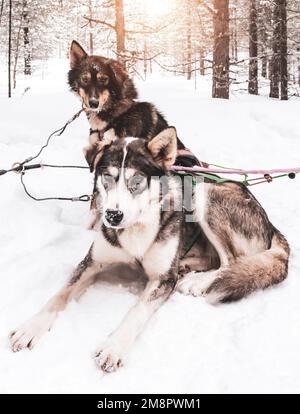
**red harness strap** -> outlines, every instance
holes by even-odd
[[[191,156],[195,157],[193,153],[188,149],[181,149],[177,150],[177,156],[183,156],[188,155],[186,156]],[[201,161],[199,161],[199,163],[197,165],[203,168],[208,168],[209,166],[209,164],[205,162]]]

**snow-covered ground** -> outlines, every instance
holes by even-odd
[[[124,368],[111,376],[98,371],[91,357],[98,344],[113,330],[137,298],[124,287],[100,284],[89,289],[78,303],[72,303],[59,317],[52,331],[41,340],[33,351],[25,351],[15,354],[9,349],[8,332],[36,312],[67,279],[69,273],[86,252],[94,235],[86,229],[89,203],[51,202],[37,203],[26,197],[15,174],[0,176],[0,309],[1,313],[0,336],[0,393],[58,392],[85,393],[229,393],[300,392],[300,277],[299,205],[300,199],[300,180],[279,179],[275,183],[253,187],[253,191],[268,212],[271,220],[287,237],[292,247],[289,277],[283,284],[233,304],[213,307],[200,298],[185,297],[177,293],[157,312],[136,344]],[[229,101],[211,100],[209,80],[203,79],[195,92],[193,84],[181,79],[156,76],[144,83],[138,82],[141,98],[154,102],[178,129],[179,135],[204,161],[236,167],[280,167],[299,166],[300,141],[299,120],[299,100],[280,102],[261,97],[234,94]],[[62,61],[39,72],[31,83],[31,89],[22,94],[29,81],[21,82],[16,96],[9,101],[1,90],[0,101],[0,168],[8,168],[13,163],[35,153],[50,132],[59,127],[80,108],[79,102],[68,90],[66,83],[67,62]],[[25,179],[32,192],[37,196],[58,195],[76,196],[91,192],[92,177],[87,171],[46,169],[26,174]],[[85,164],[81,149],[86,144],[88,125],[83,115],[60,137],[55,139],[41,157],[44,162]]]

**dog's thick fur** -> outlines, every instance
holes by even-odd
[[[120,325],[96,351],[95,358],[97,365],[103,370],[109,372],[117,369],[151,316],[168,298],[176,288],[185,294],[204,295],[213,303],[238,300],[257,289],[263,289],[280,282],[287,276],[289,252],[288,243],[278,230],[270,223],[264,210],[244,185],[232,182],[217,184],[213,182],[197,182],[192,201],[194,222],[187,223],[184,209],[176,207],[182,193],[182,180],[170,173],[169,169],[176,157],[176,132],[174,128],[168,128],[148,142],[142,139],[125,139],[99,143],[95,171],[95,184],[99,194],[98,207],[104,211],[102,225],[87,255],[74,272],[66,285],[37,315],[11,334],[12,350],[17,351],[27,347],[32,348],[43,334],[50,329],[59,311],[65,308],[69,301],[80,296],[83,292],[102,272],[109,271],[113,265],[129,265],[139,269],[147,276],[148,281],[146,287],[138,301],[128,313]],[[185,240],[198,231],[198,239],[189,252],[185,256]],[[186,275],[178,281],[180,273],[184,273],[186,269],[200,271],[204,273]],[[163,192],[161,188],[162,179],[165,186]]]

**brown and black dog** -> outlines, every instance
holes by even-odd
[[[70,51],[70,70],[68,76],[70,88],[80,97],[91,127],[89,140],[90,144],[86,149],[85,153],[88,163],[92,167],[96,152],[95,147],[106,131],[113,129],[116,136],[122,138],[129,136],[143,138],[149,140],[169,126],[166,120],[153,104],[146,102],[137,102],[138,94],[133,82],[122,64],[114,60],[99,56],[89,56],[77,42],[73,40]],[[188,151],[177,136],[178,155],[175,164],[179,165],[192,166],[200,163],[196,157]]]

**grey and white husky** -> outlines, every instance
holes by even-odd
[[[129,311],[120,325],[96,350],[95,361],[102,370],[110,372],[120,367],[136,339],[153,313],[166,301],[175,289],[183,293],[198,296],[205,296],[214,303],[238,300],[257,289],[263,289],[280,282],[287,276],[289,252],[289,247],[285,238],[270,222],[265,212],[253,195],[242,184],[231,182],[220,184],[213,182],[197,182],[192,191],[192,200],[189,215],[178,200],[183,200],[184,181],[169,171],[176,158],[177,137],[175,128],[169,127],[149,141],[138,138],[115,139],[111,136],[98,143],[97,155],[94,161],[95,185],[99,193],[98,206],[102,211],[102,225],[84,260],[79,264],[64,287],[49,301],[41,311],[18,329],[11,333],[11,346],[14,351],[33,347],[42,335],[50,329],[59,312],[63,310],[69,301],[78,298],[96,279],[116,265],[128,265],[143,272],[147,279],[146,286],[136,304]],[[188,250],[185,245],[193,245]]]

